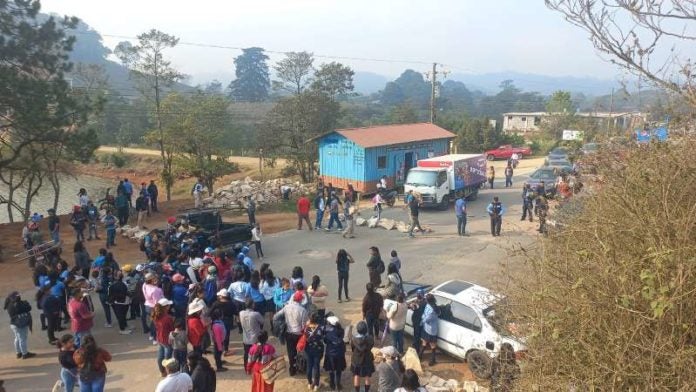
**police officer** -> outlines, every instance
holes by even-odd
[[[529,221],[532,222],[533,220],[533,206],[535,194],[532,189],[530,184],[525,183],[523,189],[522,193],[523,209],[522,216],[520,220],[523,221],[526,219],[527,215],[529,215]]]
[[[487,206],[487,211],[490,217],[491,225],[491,232],[492,236],[500,236],[501,227],[502,223],[502,216],[505,212],[501,202],[497,196],[495,196],[492,202]]]

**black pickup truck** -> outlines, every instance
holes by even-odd
[[[220,211],[215,209],[193,209],[180,214],[176,217],[178,222],[186,221],[197,229],[199,237],[205,239],[210,244],[227,248],[239,244],[250,241],[252,237],[250,225],[245,223],[233,223],[223,222]]]

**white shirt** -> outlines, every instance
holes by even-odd
[[[80,196],[79,197],[79,202],[80,206],[87,206],[90,200],[88,196],[85,194]]]
[[[200,183],[196,183],[194,187],[194,193],[201,193],[203,190],[203,185]]]
[[[255,227],[251,230],[252,238],[253,239],[251,240],[260,242],[261,240],[262,232]]]
[[[176,372],[168,375],[158,383],[155,392],[189,392],[193,390],[193,386],[191,377],[187,373]]]
[[[378,185],[379,188],[386,189],[387,187],[387,183],[385,178],[381,178]]]

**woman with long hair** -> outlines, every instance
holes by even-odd
[[[312,277],[312,282],[308,289],[307,288],[307,293],[311,299],[311,303],[315,305],[317,309],[317,312],[320,318],[320,323],[324,325],[324,319],[326,310],[326,306],[325,302],[328,295],[328,290],[325,286],[321,284],[320,278],[317,274]]]
[[[95,339],[92,335],[87,335],[82,338],[81,347],[74,353],[73,358],[78,368],[80,387],[80,392],[104,392],[106,372],[107,372],[106,362],[111,361],[111,354],[107,351],[97,346]]]
[[[57,344],[60,351],[58,356],[61,367],[60,378],[63,383],[64,389],[65,392],[73,392],[75,385],[79,383],[77,365],[74,360],[75,347],[73,334],[64,334],[59,340]]]
[[[426,296],[426,303],[421,323],[423,327],[422,336],[422,344],[419,356],[424,354],[426,347],[430,346],[431,352],[431,358],[428,365],[433,366],[436,362],[437,341],[438,329],[438,322],[439,318],[438,309],[435,297],[431,293]]]
[[[258,310],[264,317],[264,319],[268,318],[272,323],[272,316],[275,312],[274,297],[275,289],[279,286],[279,282],[270,268],[267,268],[262,274],[263,278],[263,282],[261,284],[261,291],[264,297],[264,304],[263,309]]]
[[[297,282],[301,282],[303,286],[307,287],[304,278],[303,270],[301,266],[295,266],[292,271],[290,282],[292,287],[294,287]]]
[[[249,360],[246,368],[247,372],[252,374],[252,385],[251,392],[273,392],[274,388],[274,383],[267,384],[260,373],[263,367],[275,357],[276,350],[273,346],[267,343],[268,339],[268,334],[266,331],[262,331],[257,338],[257,343],[252,346],[249,351]]]
[[[159,346],[157,360],[157,365],[162,377],[166,377],[167,374],[165,369],[162,365],[162,360],[171,358],[172,354],[172,347],[169,342],[169,335],[174,329],[174,323],[172,318],[169,313],[170,307],[174,303],[166,298],[161,298],[156,304],[152,312],[151,318],[156,330],[156,342]]]
[[[303,332],[306,339],[306,345],[304,353],[307,361],[307,372],[308,388],[313,391],[318,391],[320,381],[320,363],[324,353],[324,329],[320,323],[320,315],[317,313],[311,313]]]
[[[382,259],[378,247],[373,246],[369,248],[371,254],[367,264],[369,276],[369,280],[375,287],[379,287],[381,284],[381,274],[384,270],[384,263]]]
[[[158,301],[164,297],[162,289],[158,285],[159,279],[153,272],[149,272],[145,274],[145,282],[142,287],[146,320],[148,319],[152,320],[152,313]],[[153,345],[157,344],[156,339],[156,326],[150,321],[148,326],[149,332],[149,340],[153,341]]]
[[[370,378],[375,371],[374,362],[374,357],[371,351],[374,345],[374,338],[368,334],[368,324],[364,321],[359,321],[356,327],[357,334],[352,337],[350,343],[352,351],[351,358],[351,369],[353,373],[353,384],[356,390],[359,390],[362,381],[368,391],[370,384]]]
[[[216,392],[216,373],[208,360],[198,351],[193,351],[187,354],[188,364],[193,385],[193,392]]]
[[[345,294],[346,301],[350,301],[350,298],[348,294],[348,282],[349,276],[350,264],[354,263],[353,257],[344,249],[340,249],[337,253],[336,262],[338,277],[338,302],[341,303],[342,302],[341,295],[343,290]]]
[[[28,301],[22,300],[19,292],[15,291],[7,296],[4,303],[4,310],[6,310],[10,318],[10,327],[14,334],[14,345],[17,358],[27,359],[37,355],[28,351],[28,335],[32,328],[31,306]]]

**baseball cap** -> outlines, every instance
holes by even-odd
[[[224,288],[217,292],[217,296],[220,297],[228,297],[229,295],[228,290]]]

